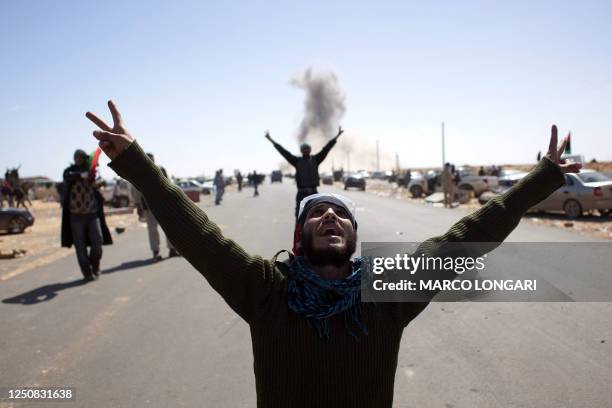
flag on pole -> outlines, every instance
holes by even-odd
[[[101,148],[99,146],[89,157],[89,179],[92,181],[96,180],[95,179],[96,170],[101,152]]]
[[[565,147],[564,154],[567,155],[571,155],[571,132],[569,132],[567,138],[567,143]]]

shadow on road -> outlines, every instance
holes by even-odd
[[[151,257],[150,259],[140,260],[129,261],[108,269],[102,270],[100,274],[108,274],[124,270],[132,269],[137,268],[155,263],[155,262]]]
[[[62,283],[49,284],[13,297],[2,300],[2,303],[9,304],[14,304],[31,305],[51,300],[58,295],[59,291],[84,285],[89,282],[82,279],[78,279],[73,281]],[[137,268],[155,263],[151,258],[146,260],[138,260],[126,262],[114,267],[101,271],[102,274],[107,274],[119,271]]]
[[[11,298],[4,299],[1,303],[14,304],[32,305],[50,300],[57,296],[58,292],[67,289],[80,286],[88,283],[82,279],[78,279],[73,281],[64,283],[59,283],[47,285],[41,287],[24,293]]]

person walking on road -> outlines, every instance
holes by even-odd
[[[309,195],[317,193],[317,187],[320,185],[318,167],[325,159],[343,132],[340,126],[337,135],[328,142],[319,153],[311,156],[311,148],[309,144],[303,143],[300,148],[302,155],[301,157],[295,156],[273,140],[268,132],[264,135],[273,145],[277,150],[296,170],[295,177],[298,189],[296,196],[295,216],[297,220],[299,206],[302,199]]]
[[[243,177],[240,171],[237,171],[236,174],[236,178],[238,186],[238,190],[240,193],[242,189]]]
[[[85,115],[101,129],[94,132],[102,148],[112,161],[109,165],[117,174],[133,183],[142,192],[161,225],[182,254],[250,327],[257,402],[257,407],[368,407],[387,408],[393,405],[394,381],[402,335],[406,328],[427,306],[437,291],[427,291],[428,297],[419,302],[361,303],[361,277],[370,260],[360,257],[352,259],[357,243],[357,224],[354,205],[346,198],[331,194],[318,194],[304,198],[300,204],[296,226],[301,232],[296,237],[293,254],[284,262],[248,254],[237,242],[224,237],[221,229],[177,187],[164,177],[130,134],[114,104],[108,101],[114,122],[112,127],[90,111]],[[559,160],[565,141],[557,149],[557,128],[553,125],[548,154],[531,172],[506,192],[491,199],[484,206],[455,223],[445,234],[428,240],[419,245],[414,256],[441,257],[444,243],[487,242],[492,244],[482,248],[486,252],[506,239],[528,209],[544,199],[564,184],[564,173],[579,171],[580,164],[563,163]],[[453,253],[453,257],[478,256],[465,245]],[[454,279],[457,275],[452,271],[434,271],[445,279]]]
[[[102,246],[112,244],[112,237],[106,224],[103,207],[103,199],[97,188],[95,177],[95,169],[88,168],[87,163],[89,157],[85,151],[79,149],[74,152],[74,164],[66,168],[63,173],[63,178],[66,188],[62,210],[61,243],[64,248],[74,245],[79,266],[85,280],[96,280],[100,274],[100,263],[102,256]]]
[[[259,196],[258,186],[260,183],[260,178],[261,176],[257,174],[255,170],[254,170],[251,177],[252,177],[252,182],[254,189],[254,195],[252,196],[256,197]]]
[[[444,170],[441,174],[441,182],[443,191],[444,199],[444,208],[450,208],[452,204],[453,192],[454,188],[453,183],[453,176],[450,163],[446,163],[444,166]]]
[[[412,177],[411,170],[409,169],[407,169],[403,177],[403,184],[405,188],[409,188]]]
[[[154,215],[150,210],[144,197],[135,187],[133,190],[134,199],[139,219],[144,220],[147,225],[147,229],[150,248],[153,254],[153,260],[157,262],[163,259],[160,253],[160,237],[158,227],[158,223]],[[178,256],[178,253],[168,238],[166,236],[166,242],[168,250],[168,258]],[[167,178],[168,177],[167,172],[164,167],[158,166],[163,176]],[[155,159],[153,153],[147,153],[147,155],[152,162],[155,163]]]
[[[225,187],[225,181],[223,175],[223,171],[224,170],[220,169],[216,171],[215,177],[213,183],[215,187],[215,205],[219,205],[221,202],[223,198]]]

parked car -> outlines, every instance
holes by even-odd
[[[565,175],[565,184],[540,203],[530,209],[530,211],[540,211],[561,212],[572,218],[580,217],[586,211],[598,210],[601,215],[606,216],[610,214],[612,210],[612,179],[605,175],[596,171],[588,169],[583,169],[578,173],[570,173]],[[482,205],[499,193],[502,193],[507,189],[499,188],[496,193],[484,193],[479,199]]]
[[[371,177],[376,180],[388,180],[393,174],[394,173],[390,170],[385,171],[379,170],[375,171],[373,171]]]
[[[511,169],[503,169],[500,173],[498,180],[498,190],[504,191],[516,184],[519,180],[523,178],[527,173],[519,170]]]
[[[347,176],[344,182],[344,189],[346,190],[349,188],[358,188],[363,191],[365,191],[366,187],[366,180],[361,173],[357,172],[356,173],[352,173]]]
[[[568,217],[573,218],[579,217],[586,211],[597,210],[603,215],[609,215],[612,210],[612,179],[602,173],[588,169],[583,169],[578,173],[569,173],[565,175],[565,184],[544,200],[530,209],[536,211],[543,211],[564,212]]]
[[[204,186],[195,180],[184,179],[180,179],[175,181],[175,184],[185,192],[195,192],[200,193]]]
[[[499,184],[498,177],[494,176],[481,176],[473,175],[471,169],[467,167],[461,167],[457,169],[461,180],[458,185],[459,190],[473,191],[476,196],[480,196],[483,192],[495,190]]]
[[[175,183],[192,201],[196,202],[200,202],[200,195],[202,191],[203,187],[201,184],[194,180],[186,179],[176,179]]]
[[[344,178],[344,170],[340,169],[341,170],[335,170],[332,172],[333,176],[333,180],[336,182],[342,181]]]
[[[271,174],[271,183],[278,182],[282,183],[282,180],[283,176],[281,171],[279,170],[273,170]]]
[[[334,180],[333,175],[331,172],[325,172],[321,174],[321,182],[326,185],[333,185]]]
[[[10,233],[23,233],[27,227],[32,226],[34,222],[34,218],[30,212],[26,209],[20,208],[0,208],[0,230],[6,231]]]
[[[201,187],[201,193],[205,195],[209,195],[213,193],[215,188],[213,182],[213,180],[205,180],[204,182],[200,183],[199,183]]]
[[[367,180],[370,176],[369,172],[366,170],[358,170],[354,173],[360,174],[363,178]]]
[[[197,182],[201,187],[202,188],[201,193],[204,195],[208,195],[214,193],[214,188],[213,179],[209,178],[205,178],[204,176],[198,176],[200,177],[191,178],[190,180]]]
[[[403,187],[408,190],[413,198],[418,198],[433,193],[435,190],[438,172],[431,171],[424,175],[424,174],[419,171],[411,171],[411,178],[407,186],[406,185],[403,175],[399,176],[397,180],[398,187]]]
[[[127,207],[134,203],[134,200],[130,184],[126,180],[120,179],[114,179],[116,180],[106,181],[104,186],[99,190],[105,202],[110,204],[116,208]]]

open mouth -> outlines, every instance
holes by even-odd
[[[330,224],[321,226],[321,230],[320,234],[321,236],[332,237],[340,237],[342,234],[339,228],[338,228],[330,223]]]

